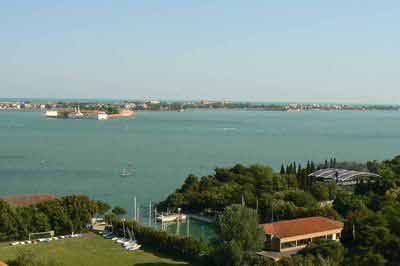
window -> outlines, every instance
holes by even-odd
[[[329,240],[333,240],[333,235],[327,235],[327,239]]]
[[[322,236],[313,238],[312,239],[313,242],[316,241],[324,239],[326,239],[326,236]]]
[[[339,240],[341,236],[340,232],[339,234],[338,232],[336,235],[336,240]]]
[[[311,239],[309,238],[307,239],[302,239],[297,241],[297,245],[300,246],[307,245],[311,243]]]
[[[296,246],[296,241],[292,241],[290,242],[286,242],[281,244],[281,249],[291,248],[292,247],[296,247],[297,245]]]

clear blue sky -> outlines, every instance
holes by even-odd
[[[126,1],[74,0],[40,0],[30,1],[15,0],[1,2],[0,8],[0,97],[67,97],[138,98],[149,97],[169,99],[221,99],[271,101],[351,101],[400,103],[400,0],[363,0],[358,1],[346,0],[325,1],[317,0],[243,1],[137,0]]]

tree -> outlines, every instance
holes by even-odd
[[[182,184],[181,192],[186,192],[196,190],[199,185],[199,181],[197,176],[191,175],[189,175],[186,179],[183,185]]]
[[[310,173],[314,172],[316,168],[315,169],[315,165],[313,161],[311,161],[310,168]]]
[[[380,163],[378,161],[374,160],[372,161],[368,161],[367,163],[367,167],[368,171],[374,173],[378,173],[379,165]]]
[[[384,266],[385,264],[385,260],[383,256],[379,254],[369,252],[369,253],[361,255],[358,255],[351,257],[347,263],[347,265],[358,266],[363,266],[367,265],[374,266]]]
[[[393,169],[392,165],[391,165],[388,163],[384,163],[380,165],[379,164],[378,170],[378,174],[384,178],[387,179],[392,180],[396,178],[396,173]]]
[[[126,209],[123,208],[119,206],[117,206],[112,209],[112,213],[119,217],[125,215],[127,213]]]
[[[304,249],[299,252],[299,254],[306,256],[312,255],[316,257],[320,256],[321,257],[325,259],[330,259],[338,263],[339,266],[343,261],[344,259],[345,248],[339,242],[331,240],[319,240],[321,241],[316,241],[312,243]]]
[[[106,112],[108,114],[119,114],[120,112],[120,107],[118,106],[108,105],[102,108],[101,109],[101,110]]]
[[[71,231],[80,231],[85,229],[87,224],[90,223],[91,218],[95,216],[96,210],[96,203],[88,197],[84,195],[73,195],[69,196],[66,196],[61,199],[61,203],[65,212],[70,219],[71,223]]]
[[[264,244],[265,235],[259,224],[257,214],[254,210],[238,205],[232,205],[226,208],[218,220],[216,229],[218,237],[218,244],[215,244],[214,259],[216,265],[235,266],[247,265],[247,261],[251,259],[254,253],[262,248]]]
[[[107,223],[112,225],[113,224],[117,222],[118,221],[118,217],[113,213],[107,213],[106,215],[105,213],[104,219]]]
[[[112,207],[109,204],[103,201],[100,200],[96,202],[96,210],[99,215],[103,215]]]
[[[17,232],[15,215],[8,203],[0,199],[0,241],[4,241],[13,238],[17,237]]]
[[[316,183],[312,186],[311,191],[312,195],[319,201],[325,201],[329,200],[330,194],[329,187],[328,189],[327,185],[319,182],[317,183]]]
[[[285,174],[285,169],[283,163],[281,166],[280,173],[281,175]]]
[[[316,206],[316,201],[313,196],[309,193],[304,191],[298,190],[294,191],[289,191],[285,193],[284,200],[287,201],[293,202],[297,207],[312,207]]]

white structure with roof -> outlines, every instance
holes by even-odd
[[[326,182],[336,182],[337,184],[346,185],[354,185],[360,180],[367,177],[380,177],[379,175],[372,173],[368,172],[364,172],[342,169],[328,168],[326,169],[321,169],[314,172],[309,175],[309,177],[315,178]]]

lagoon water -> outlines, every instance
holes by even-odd
[[[18,112],[0,112],[0,196],[25,193],[53,193],[59,195],[81,193],[116,204],[128,207],[134,194],[142,204],[163,199],[180,185],[188,174],[205,175],[210,174],[216,166],[231,166],[236,163],[261,163],[271,165],[278,170],[282,162],[289,161],[305,162],[309,160],[321,161],[334,156],[339,160],[351,160],[386,159],[400,153],[400,112],[305,112],[297,113],[250,111],[190,111],[182,113],[172,112],[141,112],[133,119],[125,119],[104,121],[84,120],[67,120],[47,119],[41,113]],[[120,177],[122,168],[134,168],[132,176]]]
[[[322,161],[333,156],[340,160],[366,161],[372,159],[388,159],[400,153],[400,112],[307,112],[297,113],[250,111],[190,111],[182,113],[172,112],[141,112],[133,119],[124,119],[104,121],[86,120],[67,120],[47,119],[41,113],[18,112],[0,112],[0,196],[30,193],[52,193],[58,195],[81,193],[96,199],[102,199],[114,205],[120,205],[130,210],[129,215],[132,215],[132,197],[136,196],[142,208],[141,216],[142,222],[147,223],[149,201],[159,201],[180,186],[188,174],[205,175],[212,173],[215,166],[231,166],[237,163],[253,164],[258,163],[268,164],[278,170],[282,162],[296,161],[303,163],[309,160]],[[178,226],[171,224],[167,230],[173,233],[186,234],[187,230],[196,237],[208,238],[213,232],[211,227],[191,221],[189,227],[184,222]],[[120,176],[123,167],[134,170],[133,175],[125,177]]]
[[[19,193],[54,193],[60,195],[72,193],[82,193],[117,204],[123,204],[134,194],[141,202],[158,201],[176,189],[188,174],[205,175],[211,173],[216,166],[230,166],[236,163],[259,163],[270,164],[277,170],[283,161],[304,162],[308,160],[320,161],[334,156],[339,160],[351,160],[386,159],[400,153],[400,112],[308,112],[298,113],[247,111],[191,111],[183,113],[165,112],[141,112],[133,119],[125,119],[104,121],[84,120],[66,120],[46,119],[41,113],[0,112],[0,195],[7,195]],[[133,175],[128,177],[119,177],[122,168],[132,168]]]

